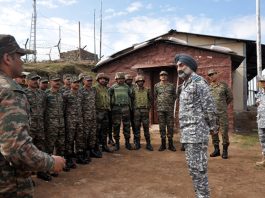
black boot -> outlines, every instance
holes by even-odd
[[[65,167],[63,169],[64,172],[69,172],[70,170],[70,166],[68,166],[67,162],[67,158],[69,157],[65,156],[66,162]]]
[[[48,173],[44,172],[37,172],[37,178],[39,178],[45,181],[51,181],[52,179],[52,178]]]
[[[166,148],[166,140],[167,139],[163,138],[161,140],[161,145],[158,151],[164,151]]]
[[[87,164],[88,163],[84,158],[84,152],[78,152],[77,155],[76,163],[81,164]]]
[[[141,138],[135,138],[134,142],[135,146],[135,150],[139,150],[141,148],[140,139]]]
[[[228,145],[223,145],[223,149],[222,158],[224,159],[228,159]]]
[[[219,145],[214,145],[214,150],[210,155],[210,157],[215,157],[220,156],[220,150]]]
[[[153,148],[151,144],[150,138],[146,138],[146,149],[150,151],[153,151]]]
[[[173,139],[169,138],[171,139],[168,139],[168,144],[169,142],[168,149],[175,152],[176,150],[176,149],[173,143]]]
[[[106,145],[108,144],[106,144],[102,146],[102,151],[105,152],[112,153],[113,151]]]
[[[117,151],[120,150],[120,144],[119,140],[115,140],[115,149],[113,150]]]
[[[185,151],[185,148],[183,143],[181,143],[181,149],[179,150],[184,151]]]
[[[90,150],[90,157],[95,158],[102,158],[102,154],[99,150],[99,149],[94,148]]]
[[[114,141],[112,137],[112,135],[109,135],[108,145],[109,144],[114,146],[115,145]]]
[[[132,150],[132,147],[130,143],[130,139],[128,138],[126,138],[125,141],[125,148],[128,150]]]
[[[84,159],[88,162],[86,163],[90,163],[92,161],[90,155],[90,150],[88,149],[89,150],[85,150],[83,153]]]

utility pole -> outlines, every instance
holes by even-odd
[[[96,27],[95,18],[95,8],[94,11],[94,59],[96,63],[96,35],[95,28],[96,28],[95,25]]]
[[[100,48],[99,59],[101,59],[102,45],[102,0],[101,0],[101,4],[100,19]]]
[[[257,61],[257,75],[259,81],[262,75],[262,64],[261,47],[261,35],[260,14],[260,0],[256,0],[256,20],[257,30],[256,45]]]
[[[81,38],[80,25],[80,20],[79,22],[79,61],[81,61]]]
[[[59,41],[57,45],[58,45],[57,48],[58,46],[59,58],[61,58],[60,52],[61,50],[60,51],[61,47],[61,26],[59,26]]]
[[[29,40],[29,38],[27,38],[26,42],[24,46],[25,46],[25,49],[27,49],[27,45]],[[28,55],[26,53],[26,62],[28,62]]]

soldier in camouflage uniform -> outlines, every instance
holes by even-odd
[[[88,162],[90,159],[90,155],[92,154],[93,156],[93,152],[96,146],[96,137],[97,139],[96,129],[97,125],[96,121],[96,117],[95,98],[96,92],[92,85],[93,80],[91,76],[83,76],[82,80],[84,85],[80,90],[80,92],[82,95],[82,109],[83,123],[84,123],[83,127],[85,138],[85,147],[86,147]],[[89,152],[92,151],[92,153]]]
[[[139,75],[135,77],[135,82],[137,85],[134,89],[134,99],[133,103],[134,113],[135,133],[135,146],[136,150],[141,149],[140,138],[141,140],[140,135],[141,125],[143,125],[145,140],[146,138],[146,149],[153,152],[153,148],[151,144],[151,141],[149,129],[149,113],[152,101],[152,98],[150,90],[144,87],[144,83],[145,81],[144,76],[140,75]]]
[[[156,103],[157,110],[158,116],[159,124],[161,139],[161,145],[159,149],[159,151],[164,151],[166,148],[166,132],[167,130],[168,144],[168,149],[172,151],[176,151],[176,149],[173,143],[174,118],[174,102],[176,98],[176,90],[174,85],[168,82],[168,73],[165,71],[161,71],[160,74],[160,82],[154,85],[154,95]]]
[[[214,69],[210,69],[208,72],[208,76],[210,80],[210,87],[211,93],[214,99],[217,110],[217,114],[219,125],[219,131],[222,135],[223,151],[222,156],[223,160],[228,158],[228,147],[230,143],[229,144],[228,127],[228,123],[227,106],[232,102],[233,98],[231,89],[228,86],[225,82],[220,82],[217,80],[218,74]],[[220,156],[219,142],[220,142],[218,134],[216,134],[212,136],[212,140],[214,147],[214,151],[209,155],[212,157]]]
[[[31,177],[31,171],[60,171],[64,168],[65,161],[62,157],[56,156],[51,156],[39,150],[32,142],[32,138],[28,135],[29,129],[29,104],[25,94],[21,87],[12,79],[21,75],[22,69],[23,71],[21,56],[25,55],[27,51],[20,48],[13,36],[0,34],[0,113],[0,164],[0,197],[33,197],[34,193],[33,184]]]
[[[261,76],[263,77],[259,80],[260,82],[260,90],[257,95],[256,98],[256,102],[258,106],[257,111],[257,117],[258,131],[259,139],[262,150],[262,160],[256,163],[257,166],[265,166],[265,76]]]
[[[209,87],[206,81],[200,76],[196,74],[197,64],[195,60],[190,56],[186,54],[176,54],[175,61],[178,67],[178,76],[184,80],[179,97],[179,121],[181,136],[180,142],[184,144],[186,159],[192,179],[195,192],[197,198],[210,198],[210,193],[208,185],[208,160],[207,153],[209,137],[209,132],[212,134],[217,133],[216,126],[216,110],[214,101],[211,95]]]
[[[133,93],[133,91],[136,86],[137,85],[133,84],[133,76],[130,74],[126,74],[125,77],[125,82],[129,87],[132,91]],[[131,126],[134,136],[134,142],[135,146],[137,144],[136,141],[137,138],[135,136],[135,131],[134,116],[134,109],[132,108],[130,110],[130,114]],[[134,101],[131,101],[131,106],[132,106],[132,102]]]
[[[90,162],[87,158],[86,147],[86,142],[85,134],[83,128],[82,102],[82,95],[80,91],[79,90],[79,85],[80,81],[78,77],[76,76],[72,76],[70,82],[71,80],[71,90],[63,93],[63,98],[65,107],[64,109],[66,128],[66,149],[67,155],[72,156],[73,158],[75,155],[77,160],[75,161],[80,164],[86,164]],[[75,149],[76,151],[76,155],[75,154]]]
[[[70,90],[71,88],[71,81],[70,83],[71,78],[71,74],[64,74],[63,77],[63,85],[60,89],[60,93],[63,94],[65,92]]]
[[[109,92],[111,101],[112,113],[112,118],[113,128],[115,143],[115,149],[116,151],[120,149],[120,131],[121,119],[123,123],[123,132],[125,139],[125,145],[126,149],[131,150],[132,150],[132,148],[130,142],[130,109],[131,99],[133,95],[132,91],[125,82],[125,76],[123,72],[117,72],[115,76],[116,83],[109,88]]]
[[[48,89],[49,85],[49,81],[47,77],[41,77],[39,81],[39,89],[43,91],[46,91]]]
[[[59,90],[60,90],[60,84],[61,79],[59,75],[57,74],[52,74],[50,77],[50,82],[51,88],[46,91],[46,107],[44,115],[44,125],[46,140],[46,150],[49,154],[53,154],[55,147],[56,149],[56,153],[61,156],[65,156],[67,160],[68,161],[65,151],[65,126],[63,108],[63,100],[62,95]],[[67,170],[69,170],[69,162],[68,164],[67,162]]]
[[[110,107],[110,97],[108,92],[108,88],[105,86],[106,76],[104,73],[99,73],[96,77],[97,82],[94,87],[96,91],[96,103],[97,123],[97,132],[99,139],[99,141],[102,145],[102,151],[108,152],[112,152],[108,146],[107,145],[107,137],[109,129],[109,112],[111,108]]]
[[[28,87],[25,91],[28,101],[30,105],[30,129],[29,134],[32,138],[33,142],[39,150],[45,152],[45,143],[44,122],[44,115],[46,95],[43,94],[38,88],[38,80],[40,77],[35,72],[29,73],[26,78],[28,86]],[[49,181],[53,178],[47,173],[43,172],[37,172],[37,177],[38,177],[44,180]]]
[[[23,71],[21,74],[21,75],[13,79],[18,83],[16,84],[18,84],[24,89],[28,88],[27,87],[26,82],[26,75]]]

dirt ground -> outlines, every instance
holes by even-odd
[[[177,148],[176,152],[169,151],[159,152],[160,138],[158,132],[153,132],[152,135],[153,146],[156,151],[150,152],[145,149],[145,142],[142,138],[142,149],[135,151],[129,151],[124,148],[124,141],[121,142],[121,151],[111,154],[105,152],[103,158],[99,159],[93,158],[89,165],[79,165],[77,169],[72,170],[67,173],[64,172],[50,182],[45,182],[36,178],[34,180],[36,184],[35,193],[35,197],[40,198],[53,198],[57,197],[72,198],[152,198],[190,198],[194,197],[192,182],[186,165],[184,152],[180,151],[179,135],[177,133],[174,138]],[[261,159],[261,150],[256,136],[250,136],[231,134],[231,145],[229,148],[229,159],[224,161],[221,157],[213,158],[209,158],[209,183],[211,191],[211,197],[216,198],[261,198],[265,197],[265,168],[255,167],[255,162]],[[211,143],[209,146],[209,154],[212,150]]]

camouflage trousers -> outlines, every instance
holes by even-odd
[[[262,149],[262,153],[265,157],[265,128],[258,128],[258,132],[260,144]]]
[[[123,124],[123,132],[125,139],[130,139],[130,111],[129,106],[114,106],[112,110],[112,116],[113,130],[114,138],[117,142],[120,138],[120,131],[121,121]]]
[[[107,137],[109,130],[109,121],[110,123],[109,116],[109,111],[107,110],[97,110],[97,130],[98,140],[99,144],[103,145],[107,145]]]
[[[54,148],[56,149],[56,154],[62,156],[66,155],[65,154],[65,134],[64,119],[62,118],[54,118],[47,121],[46,119],[47,124],[46,122],[45,126],[46,146],[46,152],[50,154],[53,154]]]
[[[134,118],[135,130],[134,137],[138,139],[140,139],[141,124],[143,126],[144,134],[146,140],[150,140],[149,123],[149,109],[143,108],[141,109],[135,109],[134,112]]]
[[[222,144],[224,145],[228,145],[230,144],[229,140],[228,131],[228,119],[227,114],[221,114],[223,115],[218,115],[219,126],[219,130],[217,134],[212,135],[212,144],[215,145],[219,145],[220,140],[219,139],[219,133],[221,133],[222,137]]]
[[[158,117],[160,133],[162,139],[165,139],[167,135],[168,139],[172,139],[173,137],[174,124],[174,120],[173,111],[158,111]],[[167,130],[167,134],[166,132]]]
[[[65,142],[66,154],[69,155],[74,155],[75,151],[78,153],[79,152],[83,152],[85,149],[85,144],[86,146],[85,140],[86,142],[85,135],[83,128],[83,124],[82,122],[77,120],[74,118],[69,117],[65,120],[67,120],[66,125],[66,138]]]
[[[209,186],[208,181],[208,175],[207,171],[208,167],[208,157],[207,155],[208,143],[186,143],[184,144],[185,150],[186,160],[189,170],[190,175],[191,175],[195,192],[197,198],[209,198],[210,196]]]
[[[97,137],[97,123],[95,119],[85,119],[84,117],[83,121],[84,125],[83,127],[85,139],[85,145],[86,149],[94,148],[96,143]]]
[[[46,150],[45,146],[46,142],[45,139],[44,124],[44,120],[39,118],[31,118],[31,121],[29,134],[32,138],[33,144],[40,150],[45,152]]]
[[[132,129],[134,135],[136,130],[135,127],[135,123],[134,114],[134,110],[130,109],[130,116],[131,127]]]

